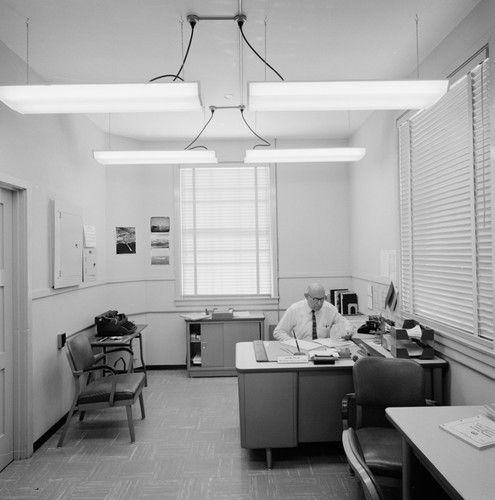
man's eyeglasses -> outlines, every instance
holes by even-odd
[[[312,297],[312,296],[308,294],[309,297],[313,300],[318,302],[326,300],[325,299],[325,297]]]

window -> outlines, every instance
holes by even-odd
[[[473,70],[456,82],[445,96],[434,106],[399,123],[401,262],[401,305],[403,314],[451,327],[472,337],[494,341],[493,256],[492,180],[491,175],[489,118],[489,67],[487,58]]]
[[[209,296],[273,296],[273,267],[271,177],[270,166],[189,166],[180,168],[181,273],[182,297]]]

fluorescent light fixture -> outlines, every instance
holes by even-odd
[[[306,162],[345,162],[358,161],[364,157],[366,150],[365,148],[326,148],[304,149],[272,149],[246,150],[245,163],[283,163]]]
[[[190,164],[213,163],[218,163],[216,156],[215,151],[205,150],[186,150],[170,151],[150,150],[118,151],[110,150],[108,151],[94,151],[93,154],[95,160],[101,164],[105,165],[146,164]]]
[[[175,82],[173,83],[114,84],[64,85],[41,85],[7,86],[0,87],[0,100],[15,111],[24,114],[81,113],[159,112],[190,111],[201,109],[201,105],[198,82]]]
[[[421,109],[429,107],[445,94],[448,88],[448,80],[409,80],[405,81],[340,81],[316,82],[249,82],[248,111],[317,110],[383,110],[406,109]]]

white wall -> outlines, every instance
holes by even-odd
[[[398,196],[397,192],[398,178],[395,124],[396,113],[383,111],[374,113],[353,137],[352,144],[357,147],[365,147],[367,151],[366,156],[361,161],[351,165],[349,169],[350,183],[350,240],[352,275],[352,288],[358,293],[361,312],[368,313],[383,313],[383,290],[391,280],[381,274],[381,255],[383,251],[394,250],[398,253]],[[368,308],[368,284],[373,288],[373,308]]]

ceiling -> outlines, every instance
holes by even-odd
[[[37,82],[36,73],[47,83],[60,84],[93,83],[143,83],[163,74],[178,74],[192,32],[186,16],[193,13],[199,17],[182,78],[187,81],[199,81],[204,111],[191,113],[167,113],[95,115],[88,116],[102,130],[143,141],[179,140],[188,143],[195,138],[210,116],[209,106],[236,106],[247,103],[247,81],[278,81],[279,77],[259,59],[241,39],[235,20],[206,20],[205,17],[233,17],[241,12],[247,17],[243,28],[246,38],[261,56],[287,81],[314,80],[405,79],[417,72],[417,56],[423,60],[473,8],[480,0],[113,0],[0,0],[0,40],[23,60],[29,59],[30,83]],[[269,139],[345,139],[367,118],[367,112],[245,112],[246,119],[258,134]],[[237,109],[219,109],[204,134],[205,139],[253,139]],[[25,81],[0,81],[4,85],[25,85]]]

